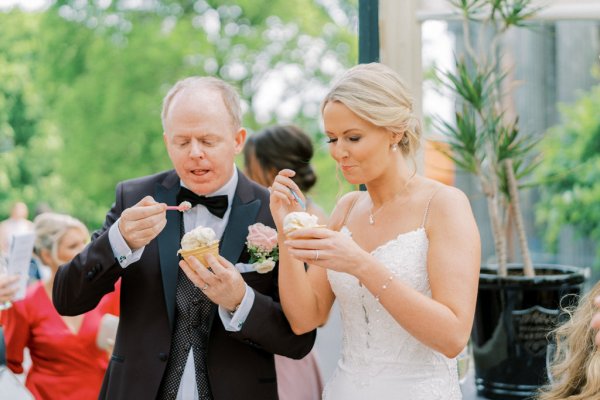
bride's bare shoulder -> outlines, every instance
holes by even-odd
[[[474,218],[471,207],[470,200],[466,194],[461,190],[455,187],[446,185],[436,181],[432,186],[429,202],[429,216],[427,220],[427,224],[429,228],[445,227],[468,224],[474,223]]]
[[[340,230],[345,220],[347,215],[350,211],[353,206],[361,195],[361,191],[354,191],[344,194],[338,201],[331,215],[330,221],[328,227],[333,230]]]

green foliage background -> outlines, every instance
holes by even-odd
[[[302,97],[308,85],[326,89],[336,72],[354,64],[357,59],[357,37],[352,23],[356,18],[357,0],[339,1],[338,6],[345,13],[347,25],[336,24],[329,9],[316,0],[262,0],[149,2],[152,6],[127,9],[117,0],[100,7],[98,2],[56,1],[44,12],[26,13],[15,10],[0,13],[0,218],[7,217],[12,202],[23,199],[33,210],[43,202],[56,211],[69,213],[81,219],[93,229],[99,227],[114,197],[114,186],[119,181],[171,168],[163,145],[160,113],[162,99],[169,87],[180,78],[191,75],[216,75],[238,86],[246,109],[244,124],[252,131],[277,122],[295,123],[312,135],[318,152],[313,160],[320,180],[312,195],[329,212],[339,194],[349,189],[336,176],[334,164],[327,153],[319,123],[318,99]],[[271,110],[267,121],[256,121],[254,114],[256,96],[270,72],[294,65],[303,75],[286,81],[285,96],[298,96],[301,103],[295,114],[282,121],[276,110]],[[317,51],[317,59],[335,59],[335,72],[306,56],[308,51]]]
[[[574,228],[575,232],[582,238],[588,237],[596,242],[600,241],[600,86],[596,86],[582,96],[574,104],[561,107],[562,123],[550,130],[542,143],[544,159],[540,169],[540,179],[545,183],[540,187],[541,199],[536,211],[537,220],[544,224],[547,243],[552,247],[556,245],[562,228],[568,225]],[[596,260],[600,260],[600,254],[597,254]]]

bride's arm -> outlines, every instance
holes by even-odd
[[[326,322],[335,298],[326,276],[326,270],[320,267],[312,265],[305,272],[304,264],[291,256],[285,243],[286,237],[280,233],[278,239],[280,248],[279,261],[279,289],[281,305],[294,333],[298,335],[309,332],[322,325]]]
[[[371,292],[404,329],[424,344],[449,357],[454,357],[464,348],[470,335],[475,308],[480,264],[480,240],[478,230],[467,198],[462,192],[454,188],[447,187],[439,191],[431,201],[429,214],[426,226],[429,242],[427,265],[432,295],[431,299],[397,279],[391,278],[392,274],[385,266],[372,257],[369,264],[357,271],[355,275]]]
[[[285,244],[286,238],[284,234],[280,233],[278,237],[280,255],[279,256],[279,290],[282,307],[294,333],[301,334],[312,330],[324,324],[327,320],[335,298],[327,277],[326,269],[316,265],[310,265],[306,271],[303,262],[296,259],[290,255],[288,246]],[[351,194],[341,198],[332,215],[329,228],[338,229],[349,206]],[[280,228],[278,232],[284,232]]]

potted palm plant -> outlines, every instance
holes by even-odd
[[[455,122],[439,122],[439,127],[447,139],[447,154],[458,167],[475,176],[486,201],[494,241],[495,263],[482,266],[480,277],[478,297],[472,340],[475,375],[478,394],[493,399],[523,399],[535,396],[539,387],[546,382],[546,352],[549,332],[555,326],[566,295],[580,293],[585,278],[582,270],[570,266],[532,264],[519,201],[519,191],[538,164],[535,152],[538,139],[519,130],[518,117],[511,115],[507,106],[512,85],[509,72],[501,64],[503,40],[509,29],[523,26],[538,10],[531,6],[532,0],[449,0],[455,8],[463,23],[464,53],[455,57],[455,71],[438,72],[439,79],[456,95]],[[508,250],[515,241],[519,243],[521,263],[514,263]]]

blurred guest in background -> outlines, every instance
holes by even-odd
[[[291,169],[297,172],[293,179],[303,193],[307,193],[316,183],[317,178],[310,161],[314,152],[310,137],[297,127],[275,125],[248,137],[244,149],[245,173],[249,178],[266,187],[270,186],[280,169]],[[314,348],[307,356],[299,360],[295,360],[283,356],[275,355],[279,399],[284,400],[305,400],[320,399],[323,388],[323,381]],[[324,211],[307,196],[307,212],[319,217],[319,224],[327,225],[327,217]]]
[[[16,293],[18,288],[15,284],[18,282],[19,278],[17,275],[9,275],[5,273],[0,273],[0,304],[6,302],[10,302]]]
[[[31,232],[33,231],[33,224],[28,218],[29,213],[27,205],[22,202],[17,202],[13,205],[9,218],[0,223],[0,257],[8,257],[12,240],[13,237],[20,234]],[[32,257],[30,264],[29,273],[31,283],[40,279],[41,279],[41,272],[37,260]]]
[[[32,364],[27,374],[26,385],[36,399],[97,399],[108,360],[107,353],[96,346],[96,338],[105,303],[113,303],[112,294],[107,295],[96,309],[82,315],[71,317],[61,317],[52,305],[51,296],[55,273],[60,265],[68,262],[83,249],[89,238],[88,229],[78,220],[66,215],[51,213],[44,213],[35,218],[34,224],[36,237],[34,250],[40,261],[48,267],[51,272],[50,278],[35,283],[29,286],[25,299],[14,302],[13,306],[2,313],[2,324],[5,330],[8,366],[15,373],[23,373],[23,352],[25,347],[29,348]]]
[[[594,318],[598,311],[593,301],[600,296],[600,281],[593,286],[589,293],[581,298],[577,307],[565,310],[571,317],[553,332],[556,342],[553,360],[549,366],[548,376],[551,377],[551,382],[543,391],[539,398],[541,400],[583,400],[600,398],[600,353],[595,342],[596,331],[590,328],[590,322],[594,328],[599,318]]]
[[[9,218],[0,223],[0,255],[7,256],[13,236],[23,233],[32,232],[33,230],[33,223],[28,220],[28,208],[26,204],[22,202],[16,202],[12,207]]]

